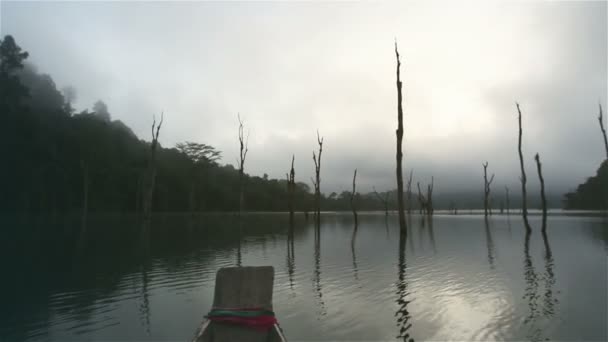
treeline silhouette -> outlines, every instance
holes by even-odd
[[[11,36],[5,36],[0,42],[0,100],[1,126],[0,143],[4,147],[3,166],[0,171],[0,212],[50,212],[54,213],[77,212],[86,207],[89,212],[140,212],[145,171],[150,157],[150,143],[139,138],[121,120],[113,120],[110,111],[102,101],[97,101],[90,110],[76,111],[73,106],[76,94],[73,88],[58,89],[51,76],[39,72],[34,65],[27,62],[28,53],[22,50]],[[207,144],[188,142],[170,148],[164,147],[159,143],[155,158],[156,172],[152,211],[238,211],[240,202],[240,185],[239,170],[231,165],[220,165],[217,160],[221,152]],[[288,192],[288,179],[273,179],[244,174],[243,200],[247,211],[287,211],[290,195],[295,211],[313,211],[315,200],[313,190],[307,183],[295,181]],[[359,210],[395,210],[397,206],[397,191],[357,193],[354,199]],[[480,207],[483,199],[478,190],[465,193],[437,195],[433,200],[437,209],[457,208],[461,210]],[[319,195],[321,210],[351,210],[351,191]],[[595,204],[594,200],[581,200],[577,198],[577,208],[588,203]],[[418,210],[417,196],[413,193],[411,208]],[[560,205],[560,198],[553,197],[548,201],[555,206]],[[501,197],[492,201],[495,209],[500,207]],[[593,192],[594,185],[587,190]],[[378,198],[386,199],[386,204]]]

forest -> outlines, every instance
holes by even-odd
[[[58,89],[51,76],[40,72],[27,61],[28,55],[11,36],[5,36],[0,43],[0,108],[3,132],[0,136],[0,142],[5,150],[0,178],[0,212],[53,213],[79,212],[84,208],[90,212],[137,212],[142,210],[142,199],[149,179],[146,175],[152,163],[154,167],[154,192],[150,194],[151,210],[161,212],[234,211],[240,208],[249,211],[287,211],[289,202],[294,211],[312,211],[316,206],[315,192],[307,182],[297,181],[297,171],[283,179],[271,179],[265,174],[261,177],[247,174],[239,165],[222,164],[218,162],[222,152],[203,142],[184,142],[172,147],[163,147],[158,140],[159,133],[162,141],[162,113],[150,119],[152,125],[152,142],[139,138],[121,120],[113,120],[109,109],[101,99],[89,109],[78,111],[73,108],[75,90],[71,88]],[[562,205],[568,209],[602,209],[606,207],[606,190],[608,186],[608,165],[605,160],[596,173],[574,191],[561,198],[549,197],[550,208]],[[396,209],[397,189],[387,192],[354,193],[347,190],[337,193],[325,194],[320,190],[318,199],[321,210],[350,210],[352,202],[356,201],[358,210],[392,210]],[[468,193],[432,198],[434,209],[464,210],[482,207],[483,197],[481,187]],[[415,181],[404,194],[408,210],[418,210],[426,204],[420,200],[426,193],[426,185],[417,194]],[[495,211],[504,210],[506,205],[502,194],[497,194],[491,204]],[[530,193],[530,207],[539,207],[539,196]],[[511,197],[511,207],[518,207],[518,194]]]

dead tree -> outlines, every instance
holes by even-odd
[[[490,186],[494,178],[494,174],[493,173],[491,177],[488,182],[487,173],[487,169],[488,163],[487,161],[483,164],[482,164],[484,171],[484,217],[487,217],[489,213],[489,204]]]
[[[425,198],[421,191],[419,182],[417,182],[418,194],[419,209],[419,213],[422,214],[426,211],[426,203],[427,203]]]
[[[506,209],[507,215],[510,215],[510,204],[509,193],[509,189],[506,185],[505,187],[506,197]]]
[[[288,204],[289,214],[290,226],[293,226],[294,220],[294,208],[295,186],[295,174],[294,165],[295,155],[292,155],[291,168],[289,174],[287,174],[287,186]]]
[[[145,222],[149,222],[151,215],[156,173],[156,151],[158,144],[158,138],[164,117],[163,113],[161,113],[161,118],[158,126],[154,117],[151,130],[152,140],[150,147],[150,154],[148,160],[147,167],[143,181],[143,190],[142,209]]]
[[[535,156],[535,160],[537,165],[537,169],[540,183],[541,198],[542,212],[542,232],[544,233],[546,230],[547,211],[545,191],[544,180],[542,173],[542,166],[540,160],[540,158],[538,152]]]
[[[240,117],[240,113],[238,116],[239,126],[238,133],[240,148],[239,158],[238,162],[239,174],[239,214],[241,214],[244,208],[244,166],[248,149],[248,134],[246,138],[244,132],[244,124]]]
[[[80,163],[83,175],[83,203],[81,221],[81,226],[82,228],[86,227],[87,216],[88,212],[89,185],[90,184],[89,179],[89,175],[88,166],[86,162],[81,158]]]
[[[356,188],[356,181],[357,169],[354,170],[354,171],[352,187],[352,192],[350,197],[350,201],[351,207],[353,214],[355,226],[356,228],[358,225],[358,217],[355,204]]]
[[[414,171],[413,168],[410,172],[410,173],[407,184],[407,213],[410,214],[411,212],[412,204],[411,206],[412,200],[411,202],[412,195],[411,190],[411,186],[413,178],[413,173]]]
[[[518,114],[519,131],[518,148],[520,162],[521,174],[520,178],[522,187],[522,215],[524,222],[525,227],[527,232],[532,231],[528,221],[527,215],[527,211],[526,176],[525,172],[523,155],[522,150],[522,117],[520,107],[518,103],[516,103]]]
[[[434,177],[432,176],[431,182],[427,187],[426,207],[426,211],[427,215],[432,216],[434,211],[433,203],[432,200],[432,196],[434,185]]]
[[[318,130],[317,132],[317,140],[319,147],[318,159],[314,151],[313,152],[313,161],[315,165],[315,179],[312,180],[314,187],[315,193],[314,198],[315,206],[314,211],[315,209],[316,220],[317,226],[320,226],[320,203],[321,199],[320,184],[320,176],[321,162],[323,143],[324,139],[320,137]]]
[[[388,199],[390,192],[385,192],[384,197],[384,199],[376,190],[374,186],[373,188],[373,192],[378,199],[382,204],[385,212],[385,216],[388,216],[389,211],[388,206]]]
[[[397,85],[398,101],[398,126],[396,132],[397,143],[396,160],[397,164],[396,168],[397,186],[398,204],[399,224],[401,232],[406,232],[407,227],[406,224],[404,208],[403,187],[402,162],[403,157],[402,148],[402,143],[404,131],[403,126],[402,92],[402,82],[400,78],[400,67],[401,65],[397,45],[395,41],[395,51],[397,62],[396,74],[397,78],[396,85]]]
[[[604,128],[603,119],[603,113],[601,104],[599,104],[599,114],[598,119],[601,130],[603,136],[606,153],[606,157],[608,160],[608,140],[605,127]]]

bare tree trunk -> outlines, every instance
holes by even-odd
[[[434,177],[432,176],[431,184],[427,185],[427,194],[426,203],[427,215],[432,216],[434,211],[432,199],[432,195],[434,186]]]
[[[398,204],[398,209],[400,230],[406,234],[407,225],[406,224],[404,208],[403,187],[402,162],[403,157],[402,148],[402,143],[404,131],[403,130],[403,120],[402,97],[402,82],[400,78],[400,68],[401,64],[397,47],[397,43],[395,41],[395,51],[397,62],[397,66],[396,70],[397,80],[398,104],[398,127],[396,131],[397,143],[396,159],[397,163],[396,169]]]
[[[294,166],[295,154],[292,157],[290,173],[287,176],[287,185],[288,203],[289,215],[290,227],[293,227],[294,221],[294,206],[295,184],[295,173]]]
[[[519,131],[518,148],[519,155],[520,161],[521,174],[522,194],[522,215],[524,222],[525,227],[527,232],[532,231],[528,221],[527,215],[527,211],[526,176],[525,172],[523,155],[522,150],[522,117],[520,107],[518,103],[516,103],[518,114]]]
[[[164,115],[161,113],[161,119],[157,127],[155,118],[151,129],[152,135],[152,139],[150,153],[146,173],[144,179],[144,181],[142,206],[145,223],[149,223],[151,217],[153,196],[154,192],[156,172],[156,150],[158,143],[159,132],[163,122]]]
[[[510,215],[510,205],[509,192],[509,188],[505,186],[506,196],[506,207],[507,215]]]
[[[320,227],[320,202],[321,198],[320,185],[320,179],[321,159],[322,155],[323,139],[319,136],[319,132],[317,130],[317,140],[319,147],[319,151],[318,158],[313,150],[313,159],[315,166],[315,179],[313,179],[313,183],[315,190],[315,200],[316,222],[318,227]]]
[[[423,194],[422,196],[422,193],[420,188],[420,184],[421,183],[417,182],[418,194],[419,209],[419,213],[422,214],[426,211],[426,201]]]
[[[606,157],[608,160],[608,140],[605,128],[603,122],[603,113],[602,108],[600,103],[599,108],[599,114],[598,119],[602,134],[603,134],[604,143],[606,152]]]
[[[413,178],[413,174],[414,170],[412,169],[410,172],[410,173],[407,184],[407,210],[408,216],[411,212],[412,204],[411,200],[412,196],[411,190],[411,186]]]
[[[535,160],[537,165],[537,169],[540,182],[541,199],[542,211],[542,232],[544,233],[546,230],[547,211],[545,191],[544,180],[542,173],[542,166],[540,160],[540,158],[538,152],[535,156]]]
[[[487,161],[483,164],[482,164],[484,171],[484,217],[488,218],[487,217],[490,212],[489,205],[490,186],[494,178],[494,174],[493,173],[491,177],[488,182],[487,173],[487,169],[488,163]]]
[[[385,212],[385,216],[388,216],[388,198],[389,194],[388,190],[385,194],[385,196],[383,199],[380,195],[376,190],[374,186],[373,189],[373,191],[375,195],[379,200],[382,204]]]
[[[238,114],[239,128],[238,134],[239,138],[240,150],[238,163],[239,171],[239,216],[244,209],[244,166],[248,149],[248,134],[245,138],[244,131],[244,124],[239,115]]]
[[[351,208],[352,210],[354,219],[355,227],[357,227],[358,223],[358,217],[355,205],[356,187],[356,181],[357,169],[354,170],[354,171],[352,187],[352,191],[350,199]]]
[[[83,174],[83,201],[81,222],[81,226],[83,230],[86,226],[87,217],[88,213],[88,209],[89,187],[89,176],[88,167],[86,163],[81,158],[81,166]]]

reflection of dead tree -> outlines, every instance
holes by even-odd
[[[385,216],[388,216],[388,198],[390,193],[387,190],[384,195],[384,199],[376,190],[374,186],[373,188],[373,192],[378,199],[382,204],[385,212]]]
[[[154,118],[151,130],[152,134],[152,140],[150,148],[150,153],[147,165],[147,169],[144,176],[143,183],[143,189],[142,208],[145,222],[149,222],[152,209],[152,203],[155,184],[156,170],[156,151],[158,144],[158,140],[159,132],[163,122],[164,115],[161,113],[161,120],[157,126],[155,118]]]
[[[352,192],[350,197],[350,201],[352,212],[353,212],[355,227],[358,225],[358,217],[355,205],[356,187],[356,181],[357,169],[354,170],[354,171],[352,187]]]
[[[292,228],[294,221],[294,205],[295,183],[295,173],[294,166],[295,154],[292,157],[290,173],[287,176],[287,187],[288,203],[289,215],[290,225]]]
[[[537,169],[540,182],[541,199],[542,211],[542,231],[544,232],[546,231],[547,209],[545,192],[544,179],[542,173],[542,166],[540,160],[538,152],[535,156],[535,160],[537,165]]]
[[[240,150],[238,163],[239,173],[239,214],[243,212],[244,206],[244,166],[248,149],[248,134],[245,138],[244,131],[244,124],[239,115],[238,114],[239,128],[238,133]]]
[[[396,161],[397,161],[396,171],[397,181],[398,209],[400,230],[406,232],[407,225],[406,224],[404,208],[403,187],[402,162],[403,156],[402,150],[403,130],[403,120],[402,97],[402,82],[400,78],[400,68],[401,64],[397,47],[397,43],[395,41],[395,51],[397,62],[397,66],[396,70],[397,80],[398,104],[398,127],[396,131],[397,141]]]
[[[397,318],[397,325],[399,329],[397,338],[401,339],[405,342],[414,342],[414,339],[410,336],[408,331],[412,328],[412,324],[410,321],[412,317],[408,309],[408,306],[412,300],[409,297],[410,293],[408,289],[406,253],[406,242],[407,238],[405,232],[400,232],[398,252],[398,273],[397,290],[396,292],[398,309],[394,316]]]
[[[413,173],[414,171],[413,168],[410,172],[410,173],[407,184],[407,211],[409,215],[411,212],[412,207],[412,203],[411,199],[412,197],[411,186],[413,178]]]
[[[319,136],[319,132],[317,130],[317,140],[319,147],[319,151],[318,158],[313,150],[313,159],[315,166],[315,179],[312,180],[314,187],[315,192],[314,197],[315,204],[316,222],[319,227],[320,223],[320,201],[321,197],[320,188],[320,179],[321,159],[322,155],[323,139]]]
[[[599,123],[602,133],[603,136],[606,153],[606,157],[608,160],[608,140],[605,128],[603,122],[603,113],[602,108],[600,103],[599,108],[599,114],[598,119]]]
[[[518,114],[519,131],[518,148],[519,156],[520,160],[521,176],[520,180],[522,185],[522,215],[526,231],[531,231],[531,228],[529,224],[527,216],[526,183],[526,177],[522,149],[522,117],[520,107],[518,103],[516,103]]]
[[[488,182],[487,173],[487,169],[488,163],[487,161],[483,164],[482,164],[484,171],[484,217],[487,217],[489,212],[488,210],[489,204],[490,186],[494,178],[494,174],[493,173],[491,177]]]

